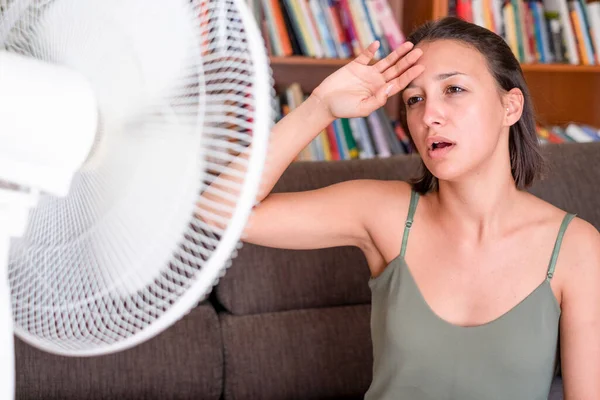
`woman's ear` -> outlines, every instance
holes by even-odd
[[[524,103],[524,97],[522,91],[518,88],[514,88],[509,91],[505,93],[503,100],[504,109],[505,115],[504,121],[507,126],[511,126],[515,124],[521,117],[523,111]]]

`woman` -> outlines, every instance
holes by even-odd
[[[324,80],[304,103],[274,126],[263,191],[246,228],[244,241],[264,246],[293,249],[312,249],[337,246],[357,246],[365,253],[371,273],[374,368],[367,399],[546,399],[555,370],[559,332],[562,375],[566,399],[600,399],[600,233],[588,223],[524,191],[538,175],[542,162],[535,133],[533,108],[518,62],[501,37],[479,27],[451,17],[420,27],[403,46],[382,61],[369,65],[378,44],[374,43],[357,58]],[[403,122],[425,166],[423,176],[414,183],[358,179],[303,193],[269,193],[285,169],[312,139],[336,118],[367,116],[399,92],[404,102]]]

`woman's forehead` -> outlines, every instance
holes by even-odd
[[[438,40],[436,41],[419,43],[416,47],[422,50],[423,54],[419,59],[416,64],[426,66],[422,78],[427,79],[443,76],[464,75],[475,78],[482,77],[489,74],[485,57],[477,50],[471,46],[457,41],[447,40]]]
[[[461,67],[466,70],[480,66],[485,67],[485,57],[477,50],[471,46],[454,40],[436,40],[438,41],[420,43],[415,47],[422,50],[423,54],[420,58],[417,63],[425,66],[429,68],[440,67],[446,69],[449,67]]]

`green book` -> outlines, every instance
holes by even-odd
[[[359,153],[356,142],[355,142],[349,120],[346,118],[340,118],[343,129],[344,135],[345,140],[347,144],[350,159],[356,159],[359,157]]]

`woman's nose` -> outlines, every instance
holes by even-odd
[[[423,121],[428,127],[439,126],[443,125],[445,121],[445,115],[444,111],[443,106],[439,100],[430,98],[426,101],[424,109]]]

